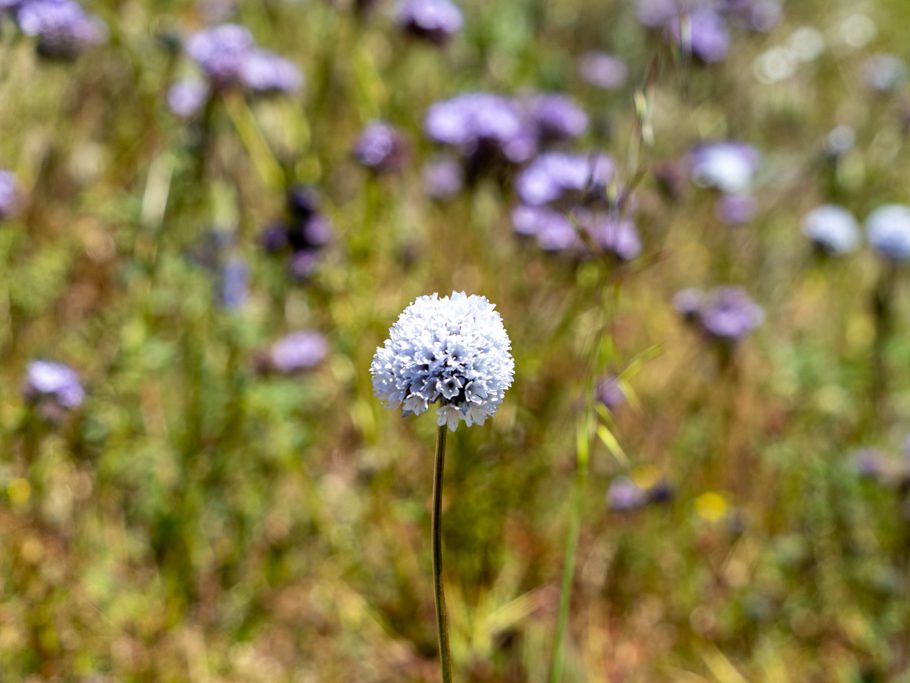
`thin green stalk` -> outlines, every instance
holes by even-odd
[[[450,658],[447,617],[442,579],[441,509],[446,439],[446,424],[438,427],[433,488],[432,531],[434,589],[438,638],[442,676],[443,683],[452,683]]]

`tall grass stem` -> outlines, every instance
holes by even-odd
[[[438,427],[433,487],[432,530],[433,568],[434,591],[440,662],[443,683],[451,683],[451,659],[448,632],[447,616],[442,575],[441,507],[447,430],[446,424]]]

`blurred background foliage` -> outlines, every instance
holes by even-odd
[[[498,305],[514,345],[517,379],[495,419],[483,428],[459,429],[451,438],[444,521],[453,649],[459,681],[549,681],[581,422],[589,449],[562,681],[910,681],[909,525],[900,447],[910,428],[910,297],[898,271],[893,334],[883,341],[886,387],[877,387],[875,289],[881,267],[869,249],[843,260],[818,260],[798,227],[806,210],[833,200],[864,216],[881,203],[907,201],[909,92],[873,93],[862,85],[862,64],[874,52],[907,52],[910,4],[789,0],[782,21],[768,33],[739,32],[724,63],[701,66],[637,23],[633,3],[616,0],[463,0],[464,30],[441,50],[407,38],[391,23],[391,2],[364,16],[342,2],[271,0],[239,3],[229,17],[303,70],[307,85],[296,95],[258,100],[229,92],[207,111],[206,133],[167,111],[167,88],[192,67],[174,41],[212,22],[215,4],[173,0],[95,0],[84,4],[107,24],[107,41],[64,63],[46,60],[5,20],[0,43],[0,166],[14,171],[23,197],[18,212],[0,228],[0,667],[8,681],[431,681],[437,674],[428,537],[433,419],[401,419],[372,398],[368,363],[399,311],[419,294],[460,290],[485,294]],[[436,153],[420,127],[430,104],[468,90],[568,92],[592,119],[582,147],[608,152],[634,189],[642,256],[628,263],[560,258],[516,237],[511,226],[512,189],[489,180],[443,204],[425,196],[419,163]],[[689,187],[674,201],[662,197],[654,170],[705,140],[744,139],[762,151],[755,219],[739,229],[720,224],[708,193]],[[734,349],[732,360],[686,328],[670,304],[676,290],[730,283],[744,286],[766,311],[764,326]],[[259,245],[263,228],[285,214],[286,189],[297,182],[316,186],[336,234],[311,277],[302,284]],[[38,357],[64,362],[78,371],[87,394],[82,406],[52,420],[21,395],[26,369]],[[405,131],[415,160],[400,174],[370,175],[350,155],[359,131],[379,117]],[[331,350],[322,363],[304,374],[264,373],[256,360],[278,337],[300,328],[322,332]],[[222,252],[249,265],[249,293],[240,307],[219,306],[219,281],[199,255],[215,234]],[[611,93],[591,87],[577,74],[577,57],[593,48],[620,54],[629,66],[628,84]],[[623,512],[608,504],[607,490],[621,476],[644,488],[664,481],[670,501]],[[778,79],[774,49],[799,46],[807,26],[825,38],[821,52]],[[627,401],[613,411],[591,407],[592,384],[605,373],[618,374]],[[882,448],[889,477],[859,477],[851,453],[867,445]],[[852,127],[856,144],[832,160],[825,141],[836,125]],[[856,41],[856,24],[874,31]]]

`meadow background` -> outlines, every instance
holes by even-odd
[[[84,0],[106,26],[106,39],[70,59],[46,59],[7,15],[0,24],[0,166],[16,174],[16,207],[0,225],[0,669],[3,681],[290,681],[320,683],[438,680],[428,539],[434,418],[402,418],[372,397],[369,362],[400,311],[418,295],[456,290],[487,295],[504,317],[516,360],[516,379],[496,417],[482,427],[460,428],[450,437],[444,517],[447,589],[457,681],[550,682],[562,598],[568,608],[561,681],[910,681],[910,476],[903,443],[910,430],[910,294],[904,273],[865,246],[842,258],[821,258],[800,229],[804,214],[821,203],[838,202],[862,219],[881,204],[908,201],[910,92],[903,82],[870,87],[868,58],[881,52],[909,58],[910,4],[891,1],[788,0],[779,23],[764,33],[733,27],[726,58],[706,65],[636,19],[635,3],[622,0],[460,0],[465,26],[442,47],[404,34],[384,0],[367,12],[345,2],[272,0],[231,4],[163,0]],[[422,129],[432,103],[478,89],[504,94],[562,91],[584,107],[591,124],[568,149],[603,151],[616,161],[621,210],[635,221],[643,250],[631,260],[550,253],[513,230],[514,169],[500,170],[443,201],[426,194],[422,169],[441,150]],[[291,94],[257,98],[228,90],[189,120],[168,110],[168,89],[183,75],[200,73],[179,47],[191,32],[227,20],[247,26],[260,44],[297,64],[306,84]],[[696,144],[731,139],[746,141],[762,154],[750,191],[758,207],[745,225],[727,226],[715,214],[716,193],[677,173]],[[740,285],[765,310],[762,326],[733,345],[700,336],[673,308],[676,291]],[[293,277],[287,257],[262,248],[266,227],[287,218],[287,189],[310,185],[333,235],[305,277]],[[398,172],[371,173],[351,155],[360,131],[379,118],[401,129],[409,155]],[[70,409],[28,391],[27,368],[37,358],[63,362],[78,373],[86,395]],[[274,342],[299,329],[323,334],[329,352],[305,372],[282,373],[269,354]],[[626,83],[610,91],[594,87],[578,74],[578,59],[590,49],[615,53],[629,66]],[[600,405],[593,389],[613,373],[626,401]],[[645,502],[633,494],[661,490]]]

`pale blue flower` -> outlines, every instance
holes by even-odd
[[[857,222],[850,212],[842,207],[832,204],[827,204],[814,208],[803,218],[802,225],[803,234],[811,240],[818,248],[831,255],[844,255],[854,251],[860,246],[860,234]]]
[[[436,294],[419,297],[403,311],[390,331],[390,338],[376,351],[370,368],[375,394],[390,408],[401,407],[404,414],[422,414],[431,404],[440,403],[437,412],[439,426],[447,425],[453,432],[461,420],[468,425],[481,424],[496,412],[513,380],[514,362],[510,352],[510,341],[499,314],[485,297],[455,291],[451,296],[441,297]]]
[[[873,249],[882,256],[893,261],[903,261],[910,260],[910,206],[899,204],[890,204],[879,207],[866,218],[866,228],[868,240]]]

